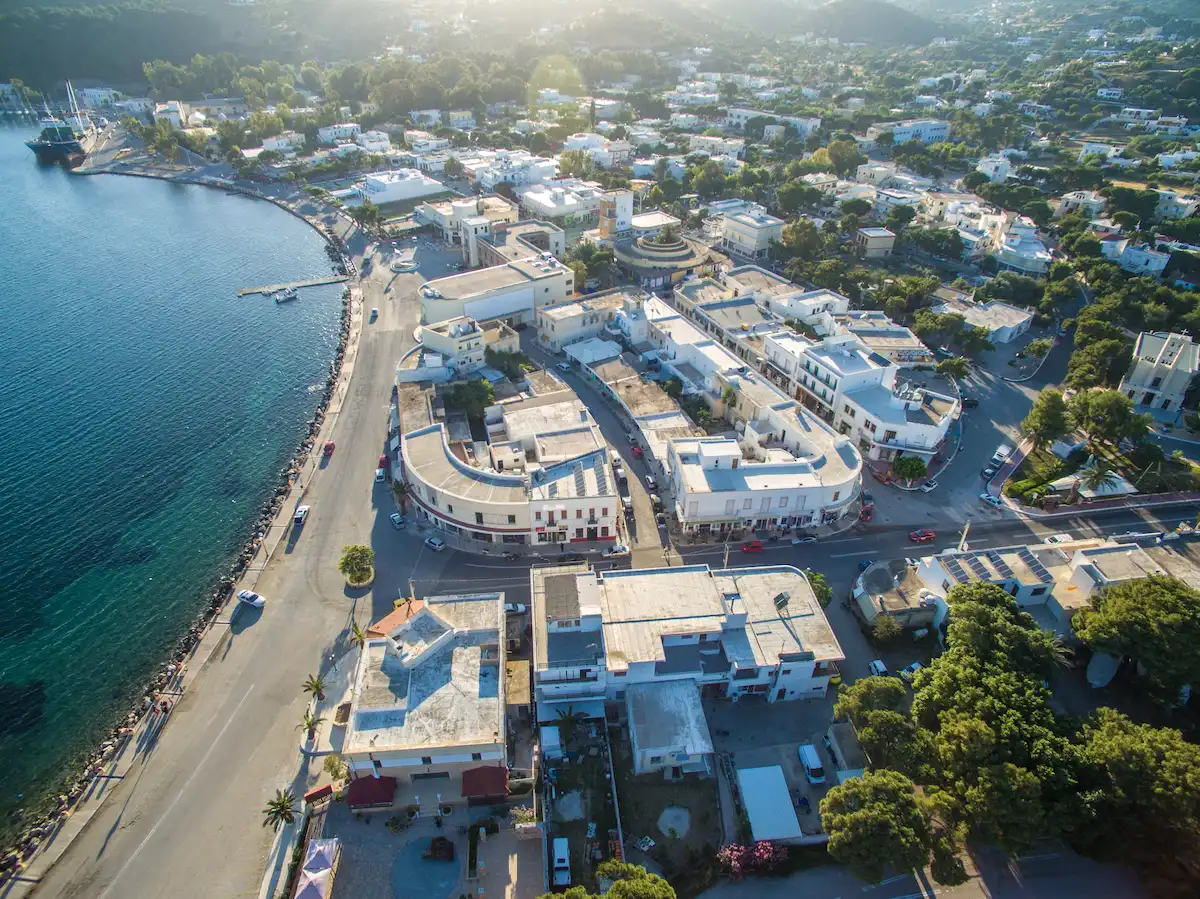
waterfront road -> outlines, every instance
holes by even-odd
[[[308,674],[323,670],[348,650],[351,621],[365,625],[390,610],[398,588],[421,567],[421,579],[435,582],[448,554],[423,553],[418,535],[397,533],[387,518],[395,508],[387,486],[373,482],[378,455],[383,451],[396,361],[412,344],[417,315],[416,289],[424,279],[446,273],[454,255],[429,247],[419,273],[395,276],[383,266],[366,266],[364,306],[380,308],[379,321],[364,324],[354,373],[334,426],[335,453],[312,477],[304,500],[313,510],[301,532],[288,534],[257,585],[267,601],[263,611],[238,610],[225,639],[171,713],[171,719],[141,765],[135,767],[38,886],[34,896],[98,899],[150,899],[210,896],[229,898],[256,896],[273,834],[262,826],[261,808],[276,789],[289,786],[301,794],[313,780],[297,776],[299,723],[307,702],[300,686]],[[372,590],[348,590],[336,569],[342,546],[349,543],[373,543],[377,552],[377,581]],[[366,242],[352,232],[349,245],[360,249]]]

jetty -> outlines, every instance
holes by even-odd
[[[238,296],[245,296],[255,294],[270,294],[291,288],[298,289],[345,282],[349,277],[345,275],[332,275],[327,277],[295,282],[243,289],[238,289]]]

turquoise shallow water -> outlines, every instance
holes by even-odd
[[[29,129],[0,126],[0,393],[0,763],[0,829],[24,793],[27,801],[56,787],[65,770],[101,740],[201,609],[213,577],[236,554],[304,434],[336,349],[341,287],[306,289],[297,302],[278,307],[262,296],[238,298],[238,288],[317,277],[330,272],[322,240],[309,226],[270,205],[208,189],[109,175],[81,177],[38,166],[23,143]]]

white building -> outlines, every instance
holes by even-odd
[[[850,436],[871,459],[890,459],[899,454],[919,455],[927,461],[943,443],[954,419],[962,412],[957,399],[926,390],[897,386],[898,364],[869,350],[855,334],[848,332],[813,341],[794,333],[784,332],[764,337],[769,374],[842,433]]]
[[[422,322],[435,323],[466,315],[478,321],[505,319],[514,324],[534,322],[537,309],[563,302],[574,295],[574,272],[547,252],[542,255],[429,281],[421,289]]]
[[[350,769],[349,802],[353,803],[360,786],[388,793],[400,788],[408,804],[416,805],[420,815],[437,816],[442,805],[464,803],[464,774],[484,766],[503,770],[507,764],[506,738],[504,594],[494,593],[430,597],[377,623],[359,654],[351,685],[351,710],[341,752]],[[392,778],[396,783],[378,783],[383,778]]]
[[[968,325],[985,329],[988,333],[988,340],[995,344],[1007,343],[1028,331],[1033,319],[1032,312],[995,300],[984,303],[975,302],[965,295],[947,288],[939,288],[933,293],[936,304],[931,308],[935,313],[959,315],[963,317]]]
[[[713,156],[727,155],[740,157],[744,151],[745,141],[740,138],[729,138],[720,136],[704,135],[692,135],[689,142],[689,153],[703,153]]]
[[[115,89],[104,87],[96,88],[82,88],[74,89],[74,93],[79,104],[85,108],[98,109],[111,107],[118,101],[122,99],[122,94]]]
[[[1003,182],[1008,179],[1011,169],[1011,162],[1007,157],[997,154],[993,154],[980,159],[975,170],[986,175],[990,182]]]
[[[294,131],[284,131],[277,136],[263,138],[263,149],[284,153],[286,155],[292,155],[306,146],[306,136],[302,133]]]
[[[468,317],[459,317],[434,324],[422,326],[420,330],[420,342],[426,351],[437,353],[448,367],[461,376],[473,373],[485,365],[486,351],[507,352],[519,352],[519,340],[516,332],[500,321],[480,323]]]
[[[456,130],[470,130],[476,128],[476,118],[474,113],[469,110],[453,110],[448,112],[446,117],[448,126]]]
[[[1141,332],[1136,343],[1130,369],[1123,378],[1118,388],[1139,406],[1167,410],[1179,410],[1200,366],[1200,351],[1189,335],[1161,332]]]
[[[442,111],[439,109],[424,109],[420,110],[415,110],[410,113],[410,117],[417,126],[438,128],[442,121]]]
[[[354,136],[354,141],[365,153],[387,155],[393,151],[389,135],[385,132],[376,130],[371,131],[361,132]]]
[[[540,157],[520,151],[501,151],[489,163],[474,169],[476,183],[486,190],[494,190],[497,184],[504,182],[512,184],[516,189],[545,183],[555,178],[558,173],[558,162],[554,159]]]
[[[1145,244],[1139,245],[1129,239],[1113,235],[1101,240],[1101,251],[1104,258],[1114,261],[1124,270],[1136,275],[1157,278],[1161,277],[1170,260],[1170,253],[1161,252]]]
[[[770,215],[760,207],[747,209],[724,216],[721,246],[724,251],[743,258],[754,259],[762,259],[768,257],[772,244],[781,242],[783,229],[785,224],[783,220]]]
[[[1014,216],[1005,230],[997,232],[993,245],[992,254],[1002,270],[1008,270],[1031,277],[1043,277],[1048,271],[1053,258],[1038,235],[1036,224],[1026,216]]]
[[[342,123],[325,126],[318,128],[318,140],[322,145],[331,146],[335,144],[340,140],[353,140],[361,133],[361,126],[356,123]]]
[[[1155,189],[1159,197],[1156,207],[1155,215],[1160,220],[1172,220],[1195,216],[1200,206],[1200,199],[1193,195],[1182,195],[1173,190],[1161,189]]]
[[[910,207],[915,211],[920,204],[923,196],[918,192],[894,188],[876,188],[874,198],[874,214],[879,219],[884,219],[895,209],[902,206]]]
[[[186,105],[176,100],[159,103],[154,107],[154,121],[167,121],[174,129],[182,129],[188,116],[188,111]]]
[[[1066,193],[1061,197],[1055,211],[1055,216],[1060,217],[1070,214],[1078,213],[1090,219],[1094,218],[1102,214],[1107,205],[1107,198],[1103,197],[1098,191],[1089,191],[1079,190]]]
[[[882,134],[889,131],[892,135],[894,145],[913,140],[917,140],[927,144],[946,140],[949,135],[949,122],[941,120],[910,120],[872,125],[867,129],[866,138],[873,142]]]
[[[368,199],[376,206],[414,199],[442,192],[444,188],[442,184],[413,169],[398,169],[381,172],[367,173],[358,189],[363,199]]]
[[[534,638],[534,692],[539,722],[554,723],[561,712],[604,718],[604,700],[624,703],[634,694],[630,712],[631,744],[643,752],[639,762],[645,771],[667,769],[674,775],[712,772],[701,697],[737,699],[757,695],[770,702],[823,697],[844,654],[803,572],[782,565],[712,571],[705,566],[596,572],[579,565],[534,568],[530,571]],[[691,745],[700,757],[683,753]]]
[[[893,250],[896,236],[890,229],[879,227],[859,228],[855,235],[855,244],[860,250],[864,258],[885,258],[891,255]]]
[[[537,337],[540,344],[557,353],[573,344],[593,338],[617,340],[629,329],[619,321],[624,317],[643,317],[641,310],[641,299],[621,287],[562,303],[539,308],[536,319]]]
[[[738,107],[728,107],[724,121],[725,127],[741,131],[749,120],[764,117],[769,119],[776,123],[793,126],[799,140],[805,140],[811,133],[820,129],[822,120],[818,117],[801,117],[776,114],[767,110]]]
[[[705,121],[700,116],[693,114],[676,112],[671,114],[669,123],[672,127],[684,130],[693,130],[704,127]]]
[[[526,217],[552,222],[564,228],[597,223],[604,190],[594,182],[584,182],[573,179],[535,185],[521,192],[520,208]]]
[[[1103,87],[1096,90],[1096,94],[1097,98],[1107,100],[1120,100],[1123,96],[1124,92],[1122,88],[1116,87]]]

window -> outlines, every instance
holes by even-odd
[[[483,517],[483,513],[479,512],[475,512],[475,520],[477,524],[482,524],[484,520]]]
[[[588,513],[588,520],[595,520],[596,517],[595,512],[595,508],[589,508]]]
[[[516,522],[516,516],[514,515],[508,515],[508,523],[511,524],[515,524]]]
[[[735,512],[736,502],[735,500],[727,500],[725,506],[725,515],[731,515]],[[695,513],[690,511],[689,514],[694,515]],[[692,504],[689,504],[689,510]]]
[[[1044,595],[1047,588],[1043,585],[1044,586],[1039,586],[1031,590],[1031,596],[1037,596]]]
[[[584,536],[584,529],[578,526],[575,530],[575,535],[576,539],[582,539]]]
[[[613,674],[614,677],[624,677],[628,674],[626,670],[620,670],[618,671],[614,671]]]
[[[609,526],[601,526],[601,537],[609,537]]]
[[[763,512],[769,510],[770,506],[770,497],[762,497],[760,503],[760,508]]]
[[[782,669],[781,672],[782,675],[788,675],[791,673],[791,669]]]
[[[422,765],[432,765],[432,757],[425,756],[421,760]]]
[[[548,524],[554,524],[555,520],[553,511],[547,511],[547,520]]]
[[[608,517],[609,513],[609,511],[608,507],[602,507],[601,513],[603,518],[604,517]]]
[[[742,509],[752,509],[752,500],[753,499],[749,498],[744,499]]]
[[[448,503],[447,506],[447,510],[449,513],[453,513],[454,509],[453,505]]]
[[[582,518],[582,509],[577,509],[576,511],[576,515],[577,519]]]
[[[778,506],[781,508],[786,508],[788,505],[788,497],[784,496],[778,498]]]
[[[472,753],[472,761],[482,761],[482,753]]]
[[[650,764],[660,764],[662,761],[662,756],[650,756]]]

